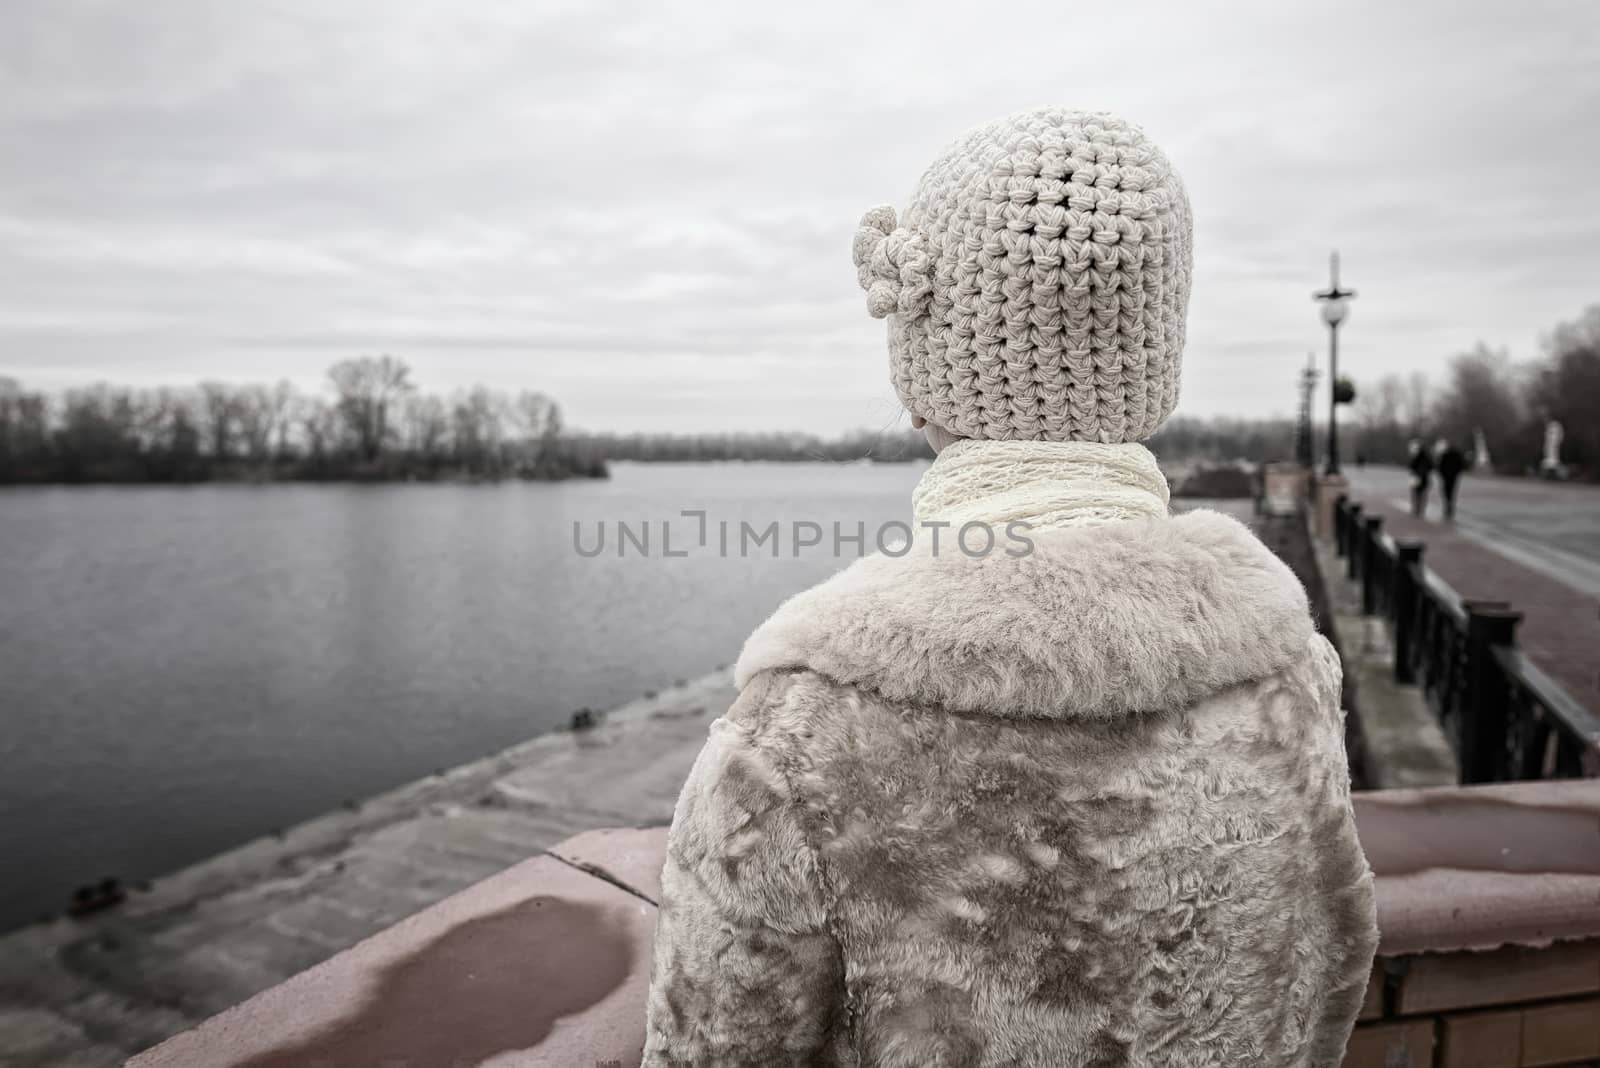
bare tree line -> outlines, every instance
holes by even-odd
[[[330,395],[306,395],[288,383],[238,385],[209,381],[192,388],[135,389],[101,384],[52,395],[24,390],[15,380],[0,378],[0,483],[59,482],[182,482],[221,479],[469,479],[604,477],[605,464],[564,436],[560,407],[545,394],[527,391],[512,395],[476,386],[447,397],[419,392],[405,363],[387,355],[342,361],[329,370]]]
[[[1295,431],[1295,422],[1288,418],[1252,419],[1229,417],[1206,418],[1175,415],[1146,443],[1164,461],[1206,461],[1224,464],[1239,461],[1263,462],[1282,459],[1292,454]]]
[[[216,480],[337,480],[553,478],[603,475],[609,461],[660,462],[895,462],[933,458],[923,434],[904,426],[832,437],[790,432],[675,434],[572,433],[564,428],[559,405],[540,392],[508,394],[477,387],[446,397],[417,391],[404,362],[385,356],[343,361],[329,370],[330,395],[308,395],[286,382],[242,385],[208,381],[191,388],[136,389],[102,384],[49,395],[0,377],[0,483],[185,482]],[[1291,421],[1176,417],[1150,442],[1165,459],[1262,460],[1283,455],[1294,433]]]
[[[137,389],[99,385],[47,396],[0,377],[0,483],[254,479],[478,479],[604,476],[607,461],[672,462],[745,461],[897,461],[932,458],[922,434],[907,427],[828,438],[803,433],[633,434],[566,432],[558,404],[538,391],[509,394],[477,387],[445,397],[418,391],[404,362],[384,355],[343,361],[329,370],[329,395],[307,395],[284,381],[273,385],[206,382],[190,389]],[[1468,450],[1481,429],[1497,468],[1524,472],[1541,458],[1544,424],[1554,418],[1564,425],[1563,457],[1578,473],[1600,478],[1600,311],[1600,304],[1552,332],[1539,359],[1521,365],[1483,344],[1452,359],[1439,383],[1421,373],[1385,376],[1356,389],[1353,451],[1364,461],[1401,462],[1409,440],[1446,436]],[[1293,456],[1293,420],[1178,417],[1149,442],[1164,461],[1263,461]]]
[[[825,462],[932,460],[934,453],[921,432],[903,426],[877,432],[859,431],[830,439],[804,433],[612,434],[583,434],[572,437],[575,444],[608,460],[640,462],[716,462],[720,461]],[[1287,419],[1198,418],[1181,416],[1171,419],[1148,444],[1165,460],[1274,460],[1286,454],[1293,441],[1294,423]]]
[[[1356,450],[1364,460],[1402,462],[1408,440],[1446,437],[1470,453],[1476,432],[1481,430],[1495,468],[1512,474],[1537,466],[1542,454],[1545,425],[1552,419],[1563,424],[1562,459],[1583,477],[1600,478],[1600,304],[1587,309],[1575,321],[1561,324],[1545,339],[1540,357],[1521,364],[1512,361],[1508,352],[1481,345],[1452,359],[1441,382],[1420,373],[1385,376],[1359,388],[1353,405],[1357,428]]]
[[[862,430],[830,439],[799,432],[736,432],[693,434],[598,433],[573,436],[574,443],[608,460],[640,462],[718,462],[729,461],[794,462],[846,462],[864,460],[891,462],[932,458],[933,453],[922,433],[905,427],[875,432]]]

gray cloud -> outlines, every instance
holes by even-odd
[[[1354,375],[1431,369],[1480,338],[1528,357],[1547,328],[1600,298],[1600,209],[1591,187],[1600,152],[1600,23],[1587,3],[1250,3],[1130,3],[1085,16],[1061,5],[799,5],[777,14],[761,5],[563,5],[339,4],[219,5],[187,0],[138,5],[12,0],[0,10],[0,370],[36,385],[289,377],[312,387],[332,359],[380,350],[408,359],[425,385],[539,387],[563,399],[574,424],[625,429],[882,426],[896,415],[884,374],[883,325],[866,318],[847,252],[856,219],[872,203],[902,201],[933,152],[967,125],[1042,101],[1115,109],[1141,121],[1181,166],[1197,213],[1197,272],[1181,412],[1263,415],[1290,410],[1297,367],[1324,342],[1310,297],[1336,244],[1359,295],[1340,355]]]

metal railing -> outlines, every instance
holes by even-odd
[[[1382,531],[1382,516],[1364,514],[1362,506],[1341,494],[1334,506],[1335,543],[1349,579],[1360,584],[1363,614],[1386,617],[1392,630],[1396,682],[1420,686],[1457,754],[1463,783],[1600,776],[1600,719],[1516,648],[1515,629],[1522,616],[1505,602],[1464,599],[1422,563],[1424,544],[1416,540],[1395,540]]]

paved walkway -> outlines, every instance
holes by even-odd
[[[1504,600],[1524,616],[1517,635],[1524,651],[1580,701],[1600,713],[1600,488],[1469,477],[1462,484],[1456,524],[1441,520],[1436,488],[1427,519],[1410,517],[1405,473],[1397,468],[1350,469],[1351,494],[1369,514],[1381,513],[1391,536],[1424,542],[1424,562],[1464,598]]]
[[[1583,593],[1600,598],[1600,486],[1503,477],[1467,475],[1460,484],[1455,530],[1461,535]],[[1400,512],[1409,512],[1409,475],[1402,468],[1370,466],[1345,470],[1356,496],[1366,502],[1378,497]],[[1442,524],[1442,500],[1438,480],[1434,479],[1425,518]]]

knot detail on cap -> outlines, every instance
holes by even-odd
[[[932,293],[931,263],[925,243],[919,234],[896,225],[896,214],[892,207],[884,205],[872,208],[863,217],[855,233],[852,248],[852,258],[857,270],[859,283],[867,295],[868,312],[874,318],[882,319],[893,313],[916,314]]]

